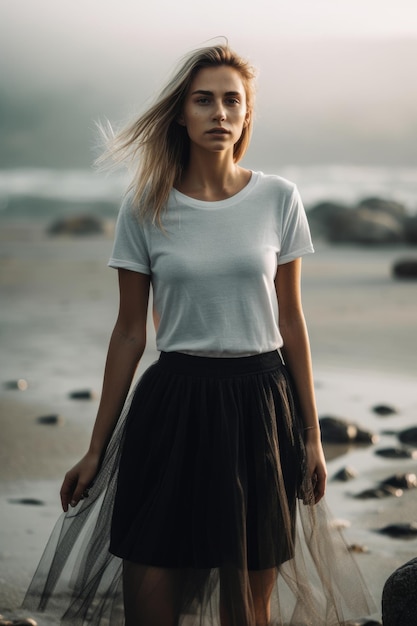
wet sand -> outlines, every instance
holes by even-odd
[[[2,362],[0,386],[0,612],[4,615],[26,615],[17,609],[59,512],[58,490],[63,473],[85,452],[98,400],[71,400],[68,395],[73,389],[93,389],[98,396],[108,339],[117,311],[117,273],[106,266],[112,242],[110,237],[82,238],[47,238],[40,227],[2,224],[0,236],[0,321]],[[395,282],[389,273],[392,261],[407,254],[402,248],[365,249],[348,247],[332,247],[318,243],[316,255],[304,260],[304,305],[311,336],[319,414],[347,418],[379,434],[378,444],[362,448],[339,449],[327,446],[330,479],[339,468],[347,465],[355,467],[359,474],[352,482],[342,483],[329,480],[327,499],[332,512],[348,526],[345,531],[347,542],[365,544],[370,552],[357,555],[358,563],[378,605],[385,580],[394,569],[415,555],[416,540],[393,540],[374,531],[389,522],[416,521],[417,490],[407,492],[400,499],[356,500],[352,495],[397,472],[416,471],[416,461],[393,461],[375,456],[375,448],[397,444],[395,435],[381,434],[387,430],[397,431],[417,423],[417,317],[417,286],[415,282]],[[381,418],[372,413],[372,406],[381,403],[393,404],[399,410],[397,415]],[[151,326],[148,347],[138,373],[157,357]],[[28,380],[27,391],[8,388],[6,383],[21,378]],[[40,424],[36,418],[52,414],[61,416],[58,425]],[[27,498],[35,500],[31,505],[18,502]],[[49,624],[42,617],[38,624]]]

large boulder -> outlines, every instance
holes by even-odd
[[[393,572],[384,585],[382,597],[382,616],[384,626],[417,626],[417,597],[416,593],[417,585],[417,558],[413,558]]]
[[[346,206],[340,203],[329,201],[323,201],[310,208],[308,212],[308,219],[311,230],[314,237],[321,236],[328,238],[329,234],[329,224],[331,224],[332,220],[343,214],[350,212],[350,209]]]
[[[331,242],[338,243],[381,244],[403,241],[404,235],[404,231],[403,220],[384,211],[379,211],[366,207],[358,207],[333,216],[329,221],[328,237]]]
[[[388,214],[397,219],[403,220],[407,216],[407,211],[404,205],[400,203],[390,200],[386,200],[382,198],[376,197],[369,197],[364,199],[358,203],[357,208],[360,209],[365,208],[378,213],[384,212],[384,213]]]

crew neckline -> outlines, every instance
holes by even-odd
[[[212,201],[200,200],[187,195],[179,191],[175,188],[172,190],[174,198],[180,203],[194,208],[210,210],[223,208],[234,205],[248,195],[252,190],[258,181],[260,173],[251,170],[251,177],[246,185],[239,191],[235,194],[222,200]]]

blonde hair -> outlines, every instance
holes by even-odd
[[[136,120],[116,134],[111,131],[106,133],[107,148],[103,155],[98,158],[96,162],[99,166],[110,159],[115,163],[130,162],[133,167],[133,177],[128,191],[133,191],[133,205],[139,208],[139,216],[152,218],[152,222],[161,226],[161,219],[171,189],[177,185],[188,162],[189,148],[189,140],[186,128],[178,123],[178,118],[182,112],[184,101],[192,81],[200,69],[225,65],[234,68],[240,73],[245,90],[249,118],[243,129],[241,136],[235,145],[233,155],[235,163],[239,161],[245,153],[249,144],[253,125],[254,87],[255,70],[248,62],[238,55],[226,44],[197,49],[184,57],[176,73],[161,92],[152,106]]]

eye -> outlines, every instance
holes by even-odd
[[[240,100],[238,98],[234,97],[230,97],[226,99],[228,104],[233,106],[238,105],[240,104]]]
[[[196,99],[197,104],[205,105],[209,103],[209,98],[205,96],[201,96]]]

